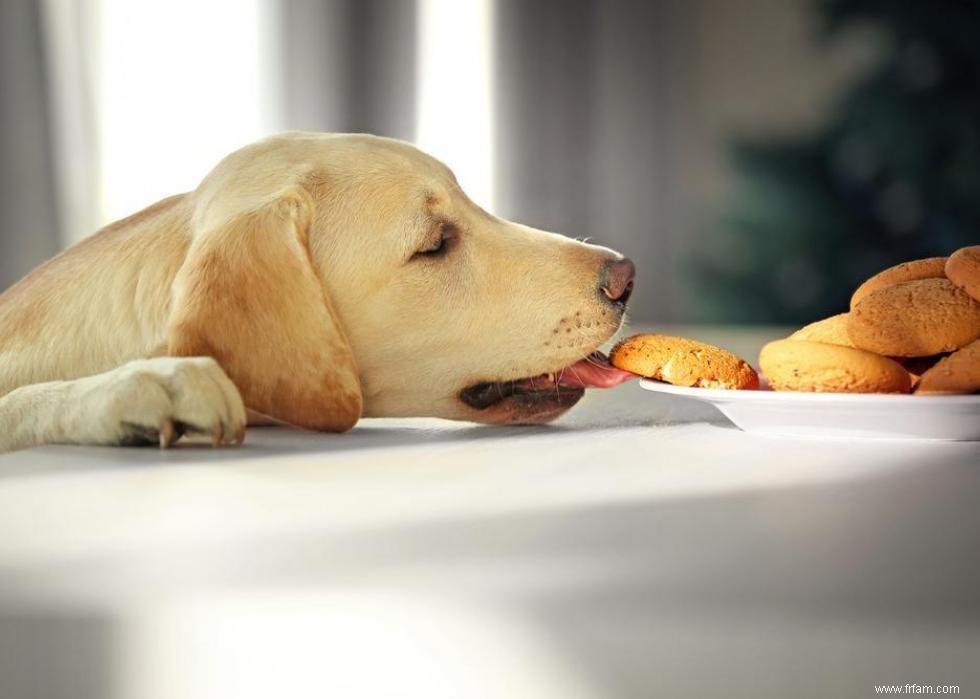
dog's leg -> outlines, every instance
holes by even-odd
[[[24,386],[0,397],[0,452],[46,444],[86,444],[117,445],[158,444],[167,448],[186,431],[211,435],[213,444],[240,443],[244,437],[246,412],[238,390],[215,361],[205,357],[179,358],[163,357],[133,361],[106,373],[70,381],[58,381]]]

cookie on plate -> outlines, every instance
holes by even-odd
[[[976,300],[980,301],[980,246],[970,246],[958,250],[951,255],[945,265],[945,274],[950,280]]]
[[[847,332],[855,347],[884,355],[899,357],[927,356],[954,351],[980,337],[980,303],[949,280],[932,278],[906,282],[881,288],[868,294],[853,307],[848,317]]]
[[[944,358],[923,374],[917,384],[915,392],[919,394],[959,394],[980,392],[980,340],[976,340]]]
[[[665,335],[643,334],[627,338],[618,343],[609,354],[610,362],[618,368],[643,376],[681,386],[732,389],[756,389],[759,384],[758,375],[748,363],[726,350],[690,339]]]
[[[818,342],[849,347],[854,347],[847,332],[848,313],[841,313],[805,326],[790,335],[788,339]]]
[[[769,342],[760,353],[760,369],[771,386],[778,391],[828,392],[851,393],[908,393],[911,388],[910,375],[900,364],[889,358],[855,348],[809,341],[788,339]]]
[[[862,299],[871,293],[879,289],[905,282],[933,278],[946,278],[945,266],[947,261],[947,257],[935,257],[911,261],[899,264],[884,270],[868,279],[856,289],[851,298],[850,305],[852,309]]]

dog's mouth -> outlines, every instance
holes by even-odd
[[[540,422],[551,419],[571,407],[583,397],[586,388],[610,388],[636,377],[634,374],[613,367],[603,353],[597,351],[558,371],[515,380],[477,383],[463,390],[459,395],[461,401],[474,410],[494,413],[492,421],[517,421]],[[500,414],[499,408],[509,407],[506,416]]]

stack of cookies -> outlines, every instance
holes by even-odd
[[[759,365],[770,386],[778,391],[874,393],[959,394],[980,392],[980,245],[957,250],[952,256],[917,260],[892,267],[870,278],[853,293],[849,311],[805,326],[787,338],[768,343],[760,354]],[[649,378],[683,386],[740,390],[759,388],[759,377],[744,360],[721,348],[685,338],[663,335],[637,335],[621,341],[610,353],[610,360],[615,367]]]
[[[768,381],[775,390],[868,393],[954,394],[980,392],[980,245],[961,249],[949,257],[932,258],[900,264],[871,277],[852,294],[849,311],[808,325],[785,339],[766,344],[760,355],[760,368]]]

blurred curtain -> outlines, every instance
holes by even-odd
[[[692,196],[682,173],[696,133],[684,115],[692,112],[689,62],[694,12],[690,4],[673,0],[494,0],[493,23],[496,211],[507,217],[615,247],[640,262],[641,292],[634,296],[633,317],[650,320],[683,318],[680,257],[688,250],[691,208],[681,203]],[[65,241],[75,240],[101,225],[95,208],[99,163],[93,119],[98,107],[84,85],[98,84],[98,70],[91,63],[98,32],[93,24],[99,4],[74,0],[13,0],[3,3],[3,137],[6,151],[18,154],[4,161],[4,223],[0,245],[2,282],[8,283],[58,248],[56,210],[67,212]],[[277,75],[278,128],[335,131],[366,131],[415,141],[418,92],[418,0],[267,0],[276,21]],[[445,37],[446,61],[454,60],[452,46],[474,38],[461,35]],[[46,75],[38,20],[44,20],[46,48],[53,69]],[[60,198],[52,181],[52,141],[55,149]],[[453,109],[453,85],[446,85],[446,109]],[[47,17],[38,18],[38,6],[47,7]],[[50,94],[57,100],[52,111],[46,96]]]
[[[32,0],[4,0],[0,5],[0,154],[0,289],[6,288],[32,267],[59,249],[59,225],[50,134],[46,63],[43,49],[39,4]]]
[[[374,133],[412,141],[415,135],[416,77],[416,3],[411,0],[284,0],[280,9],[283,110],[284,127],[290,129]]]
[[[766,134],[775,126],[791,131],[814,121],[855,61],[806,48],[808,0],[493,0],[492,25],[425,39],[451,63],[464,47],[492,32],[492,98],[494,209],[502,216],[614,247],[635,259],[640,269],[630,315],[645,322],[690,319],[697,303],[690,290],[690,260],[712,251],[711,208],[726,191],[725,141],[733,131]],[[133,11],[136,3],[119,0],[8,0],[0,3],[2,181],[0,244],[0,284],[7,284],[57,248],[59,223],[63,242],[74,241],[103,223],[98,193],[111,168],[101,166],[96,122],[105,97],[89,86],[99,84],[98,21],[106,9]],[[268,81],[256,102],[276,113],[256,131],[287,129],[370,132],[415,141],[419,132],[419,12],[428,19],[434,7],[423,0],[255,0],[263,11],[255,35],[273,36]],[[231,1],[160,3],[142,0],[139,13],[187,14],[198,22],[197,40],[223,28],[243,7]],[[194,130],[211,145],[235,124],[222,115],[204,128],[194,118],[156,130],[177,167],[188,164],[187,130]],[[213,64],[153,83],[153,98],[140,97],[152,111],[154,100],[179,103],[186,77],[198,80],[199,104],[213,98],[211,116],[227,99],[209,83]],[[124,23],[113,28],[131,40],[122,56],[143,46]],[[462,99],[450,80],[444,87],[447,112]],[[193,163],[193,177],[200,177],[213,162],[211,152]],[[116,102],[128,103],[124,79]],[[211,26],[200,18],[209,6]],[[52,142],[57,185],[52,182]],[[453,153],[439,153],[452,166]]]

